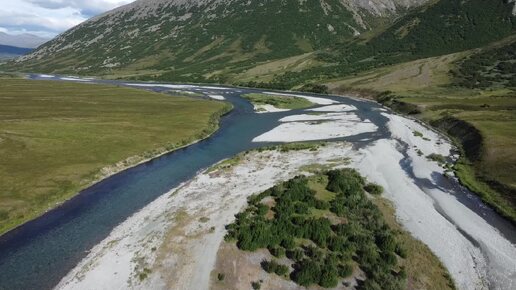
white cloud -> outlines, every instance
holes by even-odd
[[[93,16],[114,8],[135,1],[133,0],[0,0],[0,31],[15,34],[24,33],[26,32],[45,37],[51,37],[68,29],[80,23]]]
[[[97,14],[134,1],[135,0],[24,0],[40,7],[51,9],[57,9],[69,7],[74,8],[80,10],[82,14],[92,16],[92,14]]]

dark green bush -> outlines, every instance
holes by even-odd
[[[307,92],[309,92],[321,94],[328,94],[328,88],[326,85],[316,84],[304,84],[300,89],[300,91]]]
[[[253,289],[254,290],[260,290],[261,288],[261,283],[257,281],[255,281],[251,283],[251,285]]]
[[[289,267],[278,263],[274,260],[269,261],[265,260],[261,262],[261,265],[264,270],[269,273],[275,273],[280,276],[282,276],[286,275],[289,271]]]
[[[341,265],[338,268],[338,270],[339,276],[345,278],[351,276],[351,275],[353,272],[353,267],[349,264],[345,263],[347,264]]]
[[[257,204],[257,213],[258,215],[263,216],[269,211],[269,207],[267,205],[263,204],[259,204],[258,206]]]
[[[292,237],[287,237],[281,241],[281,246],[288,250],[293,249],[295,247],[295,243]]]
[[[304,252],[302,249],[296,248],[296,249],[288,251],[287,252],[286,254],[288,258],[292,260],[297,262],[301,261],[304,257]]]
[[[365,190],[369,193],[374,195],[378,195],[382,194],[384,190],[383,187],[377,184],[372,183],[368,183],[368,184],[364,186],[364,190]]]
[[[331,267],[327,267],[322,270],[319,282],[318,284],[323,287],[328,288],[333,288],[337,286],[338,282],[338,277],[337,270]]]
[[[329,181],[327,186],[327,190],[337,193],[342,193],[346,195],[351,195],[360,194],[364,183],[363,178],[355,170],[351,169],[343,169],[341,170],[332,170],[327,173]]]
[[[292,273],[291,277],[293,281],[297,283],[302,286],[309,286],[313,284],[317,284],[320,280],[321,274],[320,265],[312,261],[306,260],[300,263],[300,265],[298,270]]]
[[[273,246],[269,247],[269,252],[274,256],[280,258],[284,256],[285,256],[285,249],[283,247],[277,246]]]

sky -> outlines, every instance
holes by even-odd
[[[39,36],[47,38],[51,38],[64,31],[94,16],[117,7],[135,1],[133,0],[0,0],[0,32],[12,34],[30,33]]]

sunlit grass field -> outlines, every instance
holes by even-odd
[[[108,173],[100,169],[119,163],[118,169],[181,146],[208,135],[217,128],[219,116],[228,109],[228,105],[220,102],[173,96],[114,86],[14,79],[0,79],[0,234],[40,214],[71,196]]]

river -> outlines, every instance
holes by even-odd
[[[185,148],[167,154],[109,177],[82,191],[69,201],[38,218],[0,237],[0,289],[51,289],[88,254],[89,250],[109,235],[114,228],[133,214],[169,190],[190,179],[203,169],[235,154],[265,145],[252,141],[255,137],[271,130],[280,124],[279,120],[287,116],[299,114],[304,110],[259,114],[255,113],[251,104],[239,96],[252,92],[262,92],[262,90],[208,86],[185,85],[182,89],[207,95],[220,95],[233,104],[234,109],[220,120],[220,129],[208,138]],[[455,181],[440,177],[434,179],[431,185],[428,180],[420,180],[414,175],[407,155],[402,166],[409,176],[422,186],[443,188],[454,195],[463,205],[476,213],[490,225],[497,229],[502,236],[513,244],[516,240],[516,229]],[[331,140],[347,141],[353,144],[355,148],[362,148],[379,140],[392,138],[387,126],[388,120],[377,103],[336,96],[324,96],[304,94],[308,96],[331,99],[357,108],[356,114],[362,120],[369,120],[378,128],[375,132],[359,134]],[[30,75],[32,79],[75,81],[95,83],[106,83],[127,86],[126,82],[93,80],[82,80],[65,77],[38,75]],[[159,92],[169,91],[173,86],[156,84],[152,85],[146,84],[143,88]],[[438,209],[449,219],[445,209]],[[470,239],[469,233],[463,232]]]

